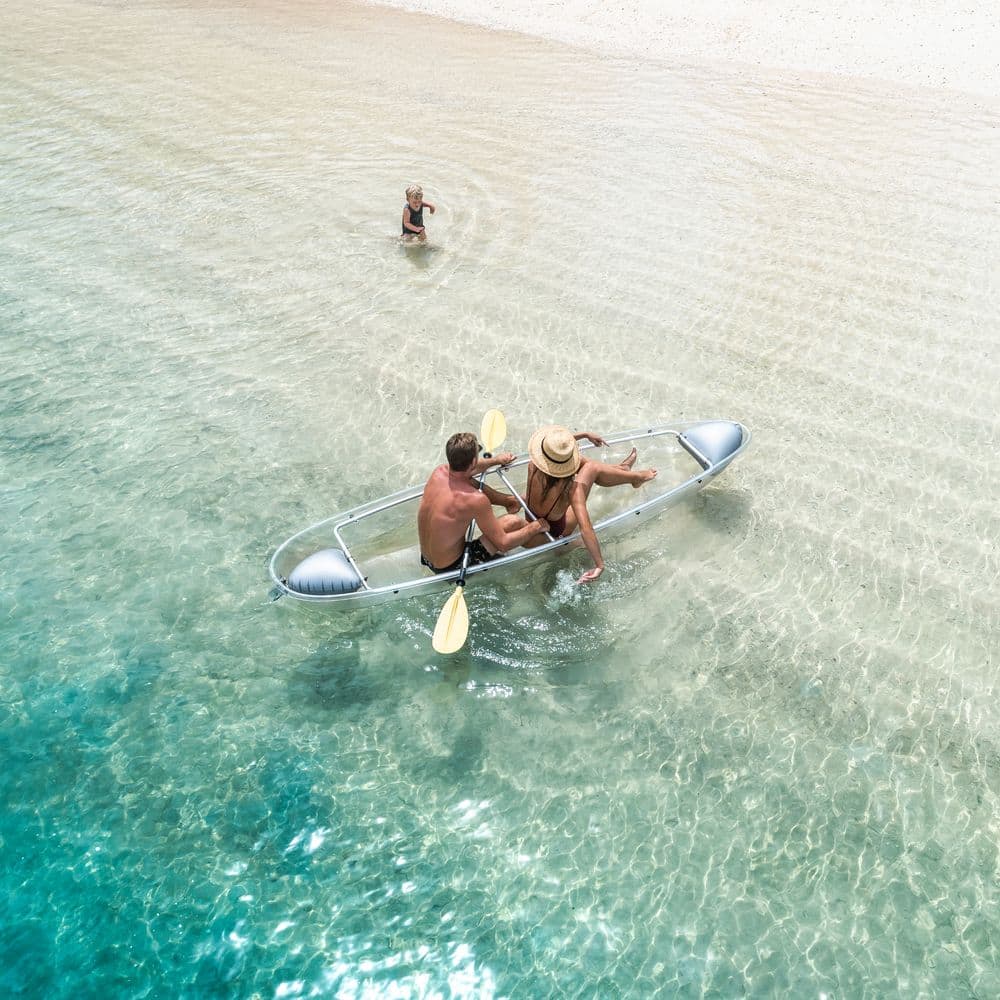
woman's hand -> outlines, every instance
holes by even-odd
[[[580,434],[576,435],[577,439],[585,438],[596,446],[607,446],[608,442],[604,438],[599,435],[594,434],[590,432],[581,432]]]
[[[595,581],[603,572],[604,566],[597,566],[583,573],[577,582],[578,585]]]
[[[504,500],[504,505],[508,513],[513,514],[520,513],[521,507],[519,500],[515,496],[511,496]]]

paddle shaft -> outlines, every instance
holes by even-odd
[[[456,583],[457,588],[465,586],[470,554],[472,538],[474,533],[475,525],[475,519],[471,519],[466,538],[462,566],[460,575]],[[488,470],[484,469],[480,475],[478,487],[482,492],[486,474]],[[483,452],[483,459],[489,459],[493,456],[488,452]]]
[[[517,490],[512,485],[502,470],[498,468],[497,472],[501,479],[510,491],[518,500],[525,513],[533,521],[537,519]],[[555,539],[547,529],[545,534],[549,541],[555,541]]]
[[[452,595],[441,610],[432,638],[432,645],[436,652],[446,654],[457,652],[465,643],[469,626],[468,610],[464,597],[464,589],[471,556],[471,547],[475,526],[474,516],[470,521],[466,535],[461,570]],[[488,461],[506,438],[506,423],[502,412],[494,409],[485,414],[481,427],[480,436],[483,442],[484,458]],[[482,470],[478,484],[479,491],[483,491],[486,473],[488,469],[488,463]]]

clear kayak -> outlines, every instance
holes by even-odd
[[[461,570],[436,575],[421,566],[415,521],[424,486],[414,486],[323,520],[293,535],[276,550],[268,566],[276,594],[307,603],[346,608],[427,594],[453,587]],[[581,441],[581,451],[591,451],[601,461],[617,463],[635,446],[639,455],[635,468],[656,468],[658,476],[635,490],[628,485],[609,488],[593,487],[587,507],[596,533],[601,541],[640,525],[704,487],[746,449],[752,435],[739,421],[714,420],[649,427],[606,436],[608,447],[599,448]],[[506,573],[581,544],[579,532],[529,549],[518,548],[491,562],[468,568],[467,580]],[[522,455],[502,470],[489,470],[485,482],[504,493],[504,479],[523,493],[528,455]]]

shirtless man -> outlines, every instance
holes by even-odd
[[[514,514],[521,508],[518,499],[485,486],[480,492],[476,476],[492,466],[509,464],[516,456],[506,452],[489,459],[478,458],[478,443],[475,434],[464,432],[452,436],[445,445],[448,463],[435,469],[426,483],[418,514],[418,529],[422,564],[436,573],[450,572],[461,568],[469,525],[475,520],[482,534],[470,544],[469,566],[487,562],[546,531],[549,523],[544,519],[526,523]],[[492,505],[504,506],[509,513],[498,518],[493,512]]]

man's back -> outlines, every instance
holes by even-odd
[[[442,465],[435,469],[426,485],[418,514],[418,530],[421,552],[426,559],[436,566],[446,566],[461,557],[468,528],[476,512],[478,493],[468,480],[450,476],[448,465]]]

